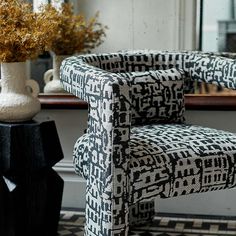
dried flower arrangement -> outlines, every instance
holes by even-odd
[[[25,61],[29,59],[35,59],[39,55],[45,51],[51,48],[52,41],[54,40],[55,35],[58,30],[58,23],[56,20],[57,13],[56,10],[47,5],[38,13],[34,13],[32,10],[32,5],[21,0],[0,0],[0,62],[21,62]]]
[[[99,14],[97,12],[93,18],[90,18],[87,22],[84,16],[80,14],[76,15],[73,12],[73,5],[70,3],[63,3],[60,9],[57,10],[57,16],[55,16],[55,20],[59,23],[59,30],[54,41],[52,45],[51,51],[58,55],[72,55],[76,53],[88,53],[94,48],[98,46],[103,42],[103,38],[106,36],[105,31],[107,27],[98,22],[98,18]]]

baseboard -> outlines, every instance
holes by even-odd
[[[57,163],[54,167],[55,171],[66,181],[75,182],[84,182],[85,184],[85,180],[80,176],[75,173],[74,168],[72,162],[73,161],[63,160],[61,162]]]
[[[62,161],[58,163],[54,166],[54,170],[59,174],[64,181],[64,187],[62,203],[62,207],[69,207],[85,209],[85,200],[86,182],[82,177],[77,175],[75,172],[71,161],[63,160]]]

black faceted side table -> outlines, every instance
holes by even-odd
[[[60,214],[62,198],[64,183],[61,177],[54,171],[52,167],[63,158],[63,153],[57,131],[55,122],[51,120],[33,120],[33,121],[22,123],[0,123],[0,236],[16,236],[20,235],[29,236],[56,236]]]

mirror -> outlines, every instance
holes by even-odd
[[[30,77],[38,82],[40,89],[40,93],[42,96],[44,92],[44,88],[45,84],[43,77],[44,79],[44,73],[50,69],[52,68],[52,59],[49,53],[46,52],[42,55],[41,55],[35,60],[30,61]]]
[[[61,63],[62,62],[58,60],[62,60],[62,56],[59,56],[54,60],[55,57],[49,52],[45,52],[36,59],[28,62],[29,77],[37,81],[38,84],[40,89],[40,96],[42,96],[48,93],[51,93],[55,95],[58,93],[63,94],[63,93],[67,94],[60,85],[59,78],[56,79],[59,81],[52,81],[54,77],[59,77],[59,67]],[[53,5],[56,9],[60,8],[62,4],[68,2],[67,0],[27,0],[28,2],[32,4],[33,9],[34,13],[40,11],[40,7],[44,4],[48,4],[49,3]],[[76,1],[71,0],[70,2],[73,4],[73,9],[76,14],[77,11],[77,5]],[[65,56],[63,56],[64,60]],[[59,82],[57,83],[53,83],[55,82]],[[56,73],[53,72],[56,71]]]
[[[236,0],[200,0],[199,13],[199,20],[200,24],[199,31],[199,50],[205,52],[214,52],[219,55],[235,59],[236,57]],[[229,95],[236,95],[235,91],[222,88],[214,85],[199,84],[199,93],[206,94]]]
[[[110,52],[125,49],[134,49],[179,50],[199,50],[209,52],[219,52],[228,51],[233,52],[236,47],[234,41],[236,37],[231,31],[226,33],[230,36],[226,41],[227,48],[222,48],[222,40],[219,36],[218,28],[222,21],[227,21],[232,23],[232,18],[235,18],[235,12],[231,9],[235,9],[235,0],[229,0],[158,0],[136,1],[127,1],[123,0],[119,1],[113,0],[108,1],[104,0],[79,0],[72,1],[75,6],[76,12],[82,13],[89,18],[97,11],[101,12],[99,16],[102,23],[108,26],[107,36],[103,44],[91,52]],[[43,76],[45,71],[52,68],[52,60],[49,54],[41,55],[37,60],[31,62],[31,77],[39,82],[40,88],[42,93],[44,85]],[[214,86],[209,87],[202,84],[197,84],[195,91],[192,95],[201,94],[222,94],[222,89]],[[56,93],[49,96],[41,93],[40,97],[44,97],[44,101],[53,96],[55,97]],[[228,42],[234,42],[229,44]]]
[[[104,0],[76,0],[78,1],[73,1],[76,6],[76,12],[82,13],[88,18],[92,17],[98,10],[100,22],[108,26],[107,35],[103,44],[93,50],[92,52],[114,52],[126,49],[144,49],[167,50],[172,50],[195,49],[196,34],[195,30],[196,26],[196,0],[190,0],[186,1],[180,0],[149,0],[145,1],[123,0],[119,1],[113,0],[108,1]],[[48,67],[51,67],[51,58],[45,57],[35,61],[32,66],[32,78],[37,77],[42,86],[43,82],[42,78],[43,70],[45,71]]]
[[[224,52],[236,52],[236,0],[203,0],[202,3],[201,13],[202,21],[202,38],[201,47],[203,51]]]
[[[31,60],[28,66],[29,68],[29,73],[30,77],[38,82],[41,94],[67,94],[61,85],[59,77],[60,66],[62,61],[66,58],[74,55],[78,53],[86,53],[91,51],[91,49],[98,47],[104,40],[106,32],[106,26],[100,20],[96,10],[94,11],[91,16],[85,15],[84,12],[79,12],[77,7],[78,1],[56,0],[29,0],[33,5],[33,11],[38,13],[46,8],[42,9],[40,8],[45,4],[49,3],[56,9],[51,9],[48,5],[46,10],[50,18],[50,24],[54,21],[59,22],[58,27],[51,32],[51,36],[55,36],[51,45],[50,52],[46,52],[35,60]],[[68,2],[71,4],[62,4]]]

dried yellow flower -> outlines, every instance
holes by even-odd
[[[107,27],[98,22],[98,13],[92,18],[87,21],[83,15],[75,15],[73,12],[73,5],[69,3],[63,3],[58,11],[57,9],[57,16],[54,14],[55,18],[59,25],[59,30],[53,42],[51,50],[58,55],[71,55],[77,53],[85,53],[90,52],[90,50],[98,46],[103,42],[103,38],[106,36],[105,31]]]
[[[20,62],[36,58],[45,51],[50,49],[53,41],[58,30],[57,11],[48,5],[41,9],[40,13],[34,13],[32,10],[32,5],[21,0],[0,0],[0,62]]]

